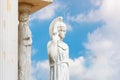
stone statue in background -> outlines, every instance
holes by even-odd
[[[18,26],[19,35],[18,33],[19,37],[19,44],[18,59],[18,80],[30,80],[31,74],[31,51],[32,39],[31,32],[28,25],[28,19],[29,17],[27,13],[21,13],[19,17],[19,22],[20,20],[19,24],[19,28]]]
[[[66,30],[66,26],[64,22],[62,20],[64,19],[61,17],[57,17],[59,18],[54,19],[50,25],[49,32],[51,40],[49,41],[47,46],[48,50],[49,61],[50,67],[50,80],[69,80],[69,48],[67,44],[63,42],[64,36],[65,38]]]

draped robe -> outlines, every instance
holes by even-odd
[[[63,41],[56,43],[55,43],[51,41],[51,42],[48,43],[48,53],[49,57],[50,69],[50,80],[69,80],[69,49],[66,43],[62,42]]]

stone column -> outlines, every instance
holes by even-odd
[[[31,77],[31,50],[32,40],[31,31],[28,25],[29,16],[30,10],[32,6],[32,5],[24,3],[20,3],[22,4],[19,4],[19,19],[18,34],[19,44],[17,45],[19,45],[18,49],[19,47],[18,54],[18,80],[32,80],[30,79]]]
[[[31,32],[28,25],[29,15],[35,12],[48,5],[49,4],[50,4],[54,1],[50,0],[19,0],[19,24],[18,35],[19,41],[18,46],[19,44],[18,49],[19,49],[18,52],[18,71],[19,69],[18,74],[18,80],[30,80],[31,70],[31,49],[32,41]]]
[[[17,56],[18,52],[18,0],[0,0],[0,80],[17,80],[18,66],[18,62],[17,64],[18,60]]]

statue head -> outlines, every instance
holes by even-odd
[[[66,32],[66,26],[64,22],[63,23],[63,18],[61,17],[57,17],[59,18],[56,18],[52,21],[50,25],[49,32],[51,40],[60,40],[64,39]]]
[[[21,13],[19,16],[19,20],[22,22],[28,21],[29,17],[28,13]]]

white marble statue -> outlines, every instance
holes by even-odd
[[[19,18],[19,22],[20,21],[18,29],[19,33],[19,44],[18,59],[18,80],[30,80],[31,74],[31,49],[32,41],[31,32],[28,25],[28,17],[29,17],[27,13],[22,13]]]
[[[49,41],[47,46],[48,50],[49,61],[50,67],[50,80],[69,80],[69,48],[67,44],[63,42],[64,36],[65,38],[66,30],[66,26],[64,22],[63,23],[63,18],[61,17],[57,17],[59,18],[54,19],[50,25],[49,32],[51,40]]]

